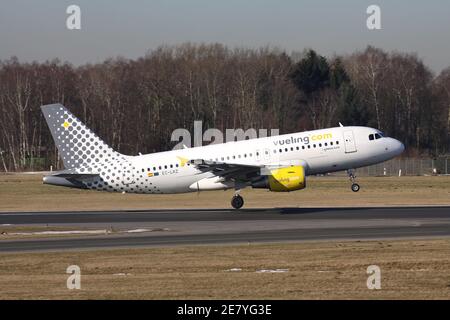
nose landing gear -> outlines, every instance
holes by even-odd
[[[244,205],[244,201],[243,197],[236,193],[233,197],[231,201],[231,204],[234,209],[239,209]]]
[[[352,182],[351,189],[354,192],[358,192],[360,189],[360,185],[355,182],[356,180],[355,170],[351,169],[352,170],[347,170],[348,175],[351,182]]]

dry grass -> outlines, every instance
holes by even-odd
[[[274,193],[263,190],[245,189],[242,193],[246,201],[245,208],[266,207],[344,206],[412,205],[450,205],[450,177],[380,177],[360,178],[358,182],[362,187],[360,192],[356,194],[350,191],[350,185],[346,177],[310,177],[307,189],[289,193]],[[0,211],[17,211],[100,210],[135,209],[174,208],[229,208],[233,191],[219,191],[173,195],[144,195],[112,193],[72,189],[46,185],[42,185],[42,175],[0,175]]]
[[[351,299],[379,299],[383,298],[402,299],[448,299],[450,295],[450,240],[418,240],[414,241],[381,241],[258,245],[220,246],[201,246],[166,248],[27,254],[0,254],[0,299],[205,299]],[[65,269],[72,264],[80,265],[82,274],[80,290],[67,290]],[[368,290],[366,286],[367,277],[366,268],[374,263],[381,268],[382,290]],[[289,269],[284,273],[255,273],[261,269]],[[239,272],[225,271],[232,268],[242,268]]]
[[[0,254],[0,299],[99,299],[219,299],[299,299],[350,298],[373,299],[387,298],[400,299],[448,299],[450,295],[450,240],[417,240],[413,241],[382,241],[282,244],[262,244],[247,246],[205,246],[50,253],[34,253]],[[359,194],[352,193],[345,177],[309,178],[307,190],[284,194],[271,193],[261,190],[243,190],[247,207],[346,206],[407,205],[450,205],[450,177],[384,177],[359,179],[362,188]],[[154,195],[114,194],[41,185],[41,175],[0,175],[0,211],[149,209],[156,208],[228,208],[232,191],[205,192],[200,194]],[[82,290],[67,290],[65,269],[72,264],[80,265],[82,272]],[[380,266],[382,271],[382,290],[373,291],[366,288],[366,267],[373,264]],[[255,273],[261,269],[290,269],[285,273]],[[239,272],[225,271],[232,268],[242,268]]]

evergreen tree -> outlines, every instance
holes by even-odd
[[[290,75],[290,76],[293,81],[294,85],[308,97],[313,93],[326,87],[329,86],[330,70],[328,63],[325,57],[319,55],[313,50],[309,50],[307,53],[305,58],[300,61],[295,65],[293,70]]]

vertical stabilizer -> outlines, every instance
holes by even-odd
[[[125,157],[115,151],[110,147],[63,106],[60,104],[43,105],[41,107],[44,117],[47,123],[66,169],[76,168],[85,170],[97,167],[102,163],[108,162],[113,159],[122,159]]]

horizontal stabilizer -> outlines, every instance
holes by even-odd
[[[91,178],[99,177],[99,174],[97,173],[84,173],[76,172],[73,170],[62,170],[64,171],[59,171],[52,174],[49,176],[56,177],[57,177],[69,179],[81,180]]]
[[[67,169],[69,170],[58,171],[46,176],[44,176],[43,180],[44,184],[48,184],[53,185],[70,187],[79,188],[87,188],[83,182],[100,177],[98,173],[88,173],[80,172],[76,169]]]

